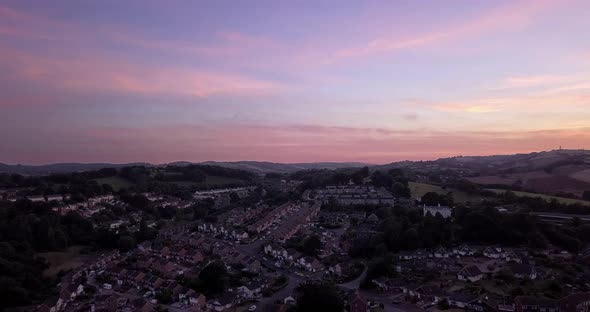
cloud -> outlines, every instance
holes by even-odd
[[[34,163],[72,161],[96,162],[100,161],[121,162],[146,161],[160,163],[182,159],[193,161],[218,160],[259,160],[289,162],[335,161],[363,161],[375,163],[384,163],[407,159],[428,159],[459,155],[479,155],[538,151],[552,149],[561,145],[568,148],[582,148],[590,142],[590,128],[577,128],[536,131],[437,131],[426,129],[402,130],[378,128],[329,127],[316,125],[269,126],[265,125],[221,125],[211,126],[179,125],[164,127],[108,127],[81,129],[55,135],[51,129],[30,139],[27,145],[18,144],[19,138],[11,137],[4,143],[5,151],[0,161],[9,162]]]
[[[572,80],[572,76],[545,75],[539,75],[535,76],[523,76],[511,77],[504,79],[503,85],[508,88],[522,88],[542,86],[555,84],[560,83],[568,82]]]
[[[522,1],[485,12],[475,18],[464,20],[454,25],[443,27],[428,33],[416,34],[411,34],[405,37],[391,36],[381,36],[373,38],[362,44],[341,49],[334,52],[330,58],[329,62],[337,61],[344,58],[368,56],[377,54],[386,53],[440,44],[448,41],[480,36],[495,31],[513,31],[517,28],[526,27],[533,21],[538,14],[549,9],[558,3],[558,1],[544,0],[538,1]]]
[[[30,84],[35,84],[68,90],[121,92],[130,94],[173,95],[204,97],[219,95],[262,95],[276,92],[284,87],[278,83],[256,79],[238,74],[151,64],[136,64],[116,59],[108,59],[101,55],[86,56],[80,59],[68,58],[54,58],[11,49],[0,49],[0,65],[8,69],[14,78]]]
[[[563,111],[579,109],[586,109],[590,103],[590,84],[584,84],[580,85],[556,89],[548,89],[535,95],[508,96],[484,98],[479,98],[468,100],[441,102],[432,102],[431,107],[437,110],[449,112],[482,113],[503,112],[510,112],[513,114],[517,112],[543,111],[547,112],[556,111]]]

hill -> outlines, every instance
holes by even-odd
[[[170,165],[180,167],[199,164],[204,165],[218,166],[233,169],[237,169],[249,171],[255,173],[267,173],[271,172],[282,173],[290,173],[301,170],[312,169],[328,169],[351,168],[358,168],[369,165],[361,163],[346,163],[330,162],[308,163],[298,163],[288,164],[268,162],[247,161],[229,162],[220,162],[210,161],[199,163],[194,163],[186,161],[179,161],[166,164],[132,163],[121,164],[103,163],[61,163],[42,165],[11,165],[0,163],[0,173],[31,175],[45,175],[55,173],[64,173],[79,172],[99,170],[105,168],[119,168],[131,166],[162,167]]]
[[[329,169],[354,168],[360,168],[366,166],[372,166],[364,163],[348,162],[344,163],[334,162],[303,163],[283,163],[265,162],[249,161],[227,162],[218,162],[210,161],[201,163],[201,164],[221,166],[222,167],[245,170],[257,173],[267,173],[271,172],[282,173],[290,173],[302,170],[315,169]]]
[[[411,171],[418,175],[429,176],[438,175],[442,180],[464,178],[472,182],[492,188],[507,188],[551,195],[582,197],[584,192],[590,190],[590,151],[584,150],[555,150],[525,154],[481,156],[462,156],[440,159],[432,161],[410,161],[398,162],[376,167],[378,169],[384,169],[399,168]]]
[[[31,175],[45,175],[53,173],[65,173],[89,171],[99,170],[105,168],[119,168],[138,165],[145,166],[151,166],[150,164],[142,163],[113,164],[109,163],[60,163],[41,165],[11,165],[0,163],[0,173]]]

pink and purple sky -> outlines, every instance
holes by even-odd
[[[285,162],[346,161],[385,163],[400,160],[434,159],[445,156],[499,154],[566,148],[590,148],[590,2],[585,0],[479,1],[244,1],[153,1],[149,0],[65,1],[10,0],[0,2],[0,162],[34,164],[61,162],[146,162],[259,160]]]

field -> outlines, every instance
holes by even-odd
[[[85,260],[88,256],[86,255],[81,255],[80,250],[84,247],[80,246],[73,246],[62,252],[54,252],[38,253],[37,256],[45,258],[50,264],[50,267],[43,272],[44,276],[49,277],[54,277],[61,271],[65,271],[79,267],[84,264]]]
[[[590,190],[590,184],[585,182],[581,181],[565,176],[553,176],[545,178],[532,179],[527,182],[526,187],[536,192],[543,193],[554,194],[560,191],[573,193],[579,196],[586,190]]]
[[[117,176],[113,176],[113,177],[94,179],[99,185],[106,184],[110,185],[115,191],[118,191],[124,188],[127,188],[133,185],[132,183],[125,179],[121,177]]]
[[[440,186],[422,183],[414,182],[409,182],[409,185],[411,192],[413,198],[418,198],[429,192],[434,192],[440,194],[446,194],[451,191],[453,194],[454,201],[459,203],[472,202],[476,202],[485,198],[478,196],[469,194],[465,192],[452,189],[444,189]]]
[[[514,194],[521,197],[537,197],[542,198],[548,201],[550,201],[554,199],[561,203],[566,204],[573,204],[577,203],[585,205],[590,205],[590,202],[582,200],[566,198],[559,197],[540,194],[525,192],[513,191]],[[487,189],[487,190],[500,194],[501,194],[507,191],[506,190],[496,189]]]
[[[468,181],[478,184],[487,185],[491,184],[502,185],[511,185],[513,184],[518,180],[514,178],[506,178],[498,176],[482,176],[480,177],[467,178]]]
[[[221,186],[240,183],[245,182],[240,179],[225,177],[217,176],[207,176],[205,182],[177,181],[169,181],[165,183],[180,185],[178,186],[191,187],[195,186],[198,187]]]
[[[590,169],[587,170],[579,171],[570,175],[570,177],[571,177],[578,180],[583,181],[587,183],[590,183]]]

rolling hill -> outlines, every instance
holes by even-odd
[[[281,163],[250,161],[224,162],[209,161],[200,163],[195,163],[184,161],[180,161],[164,164],[134,163],[119,164],[105,163],[61,163],[42,165],[11,165],[0,163],[0,173],[31,175],[45,175],[55,173],[64,173],[90,171],[106,168],[119,168],[136,165],[140,166],[157,167],[169,165],[180,166],[187,166],[193,164],[198,164],[224,167],[226,168],[239,169],[257,173],[267,173],[271,172],[282,173],[290,173],[301,170],[312,169],[328,169],[351,168],[358,168],[371,165],[360,163],[343,163],[333,162],[301,163],[285,164]]]

